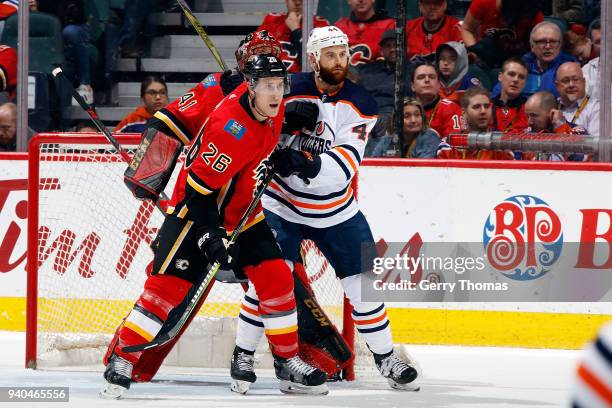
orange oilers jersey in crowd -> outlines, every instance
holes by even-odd
[[[447,42],[452,41],[462,42],[461,33],[459,27],[459,20],[452,16],[445,16],[445,20],[438,30],[434,32],[426,32],[423,26],[423,17],[410,20],[406,23],[406,38],[407,54],[409,59],[416,55],[427,56],[431,54],[435,54],[437,47]]]
[[[289,28],[285,23],[287,16],[287,12],[281,13],[271,13],[267,14],[257,31],[266,30],[274,36],[281,44],[283,49],[283,53],[281,57],[287,68],[288,72],[301,72],[301,60],[298,58],[301,53],[301,49],[297,50],[291,40],[291,32]],[[313,16],[312,28],[329,26],[329,22],[325,18],[318,16]]]
[[[291,222],[307,225],[317,228],[324,228],[336,225],[347,220],[356,214],[358,209],[351,183],[357,172],[363,156],[368,137],[377,120],[377,106],[375,101],[364,89],[347,79],[338,91],[332,94],[324,93],[318,89],[312,72],[292,74],[290,94],[286,98],[286,102],[299,101],[314,103],[319,107],[316,129],[309,135],[290,136],[280,144],[321,157],[321,168],[319,174],[306,183],[296,175],[285,177],[275,176],[262,199],[264,208]]]
[[[357,21],[351,13],[351,17],[343,17],[334,24],[345,33],[348,37],[351,56],[350,63],[353,66],[372,62],[382,57],[379,42],[382,35],[386,30],[395,30],[395,20],[390,18],[385,18],[386,15],[377,14],[369,20],[365,22]]]
[[[214,73],[209,75],[201,82],[189,90],[182,96],[154,114],[154,116],[162,121],[172,130],[175,135],[183,144],[188,145],[191,141],[199,132],[207,118],[210,114],[224,97],[220,82],[221,73]],[[244,89],[245,85],[241,85],[238,89]]]
[[[17,84],[17,53],[15,49],[6,45],[0,45],[0,91],[6,91],[12,96],[14,96]]]
[[[462,126],[462,112],[460,106],[450,100],[437,98],[435,101],[425,106],[426,116],[429,123],[429,127],[434,129],[441,137],[445,137],[450,134],[461,133]]]
[[[251,202],[258,187],[266,176],[266,161],[278,143],[285,108],[282,103],[279,114],[262,122],[256,120],[249,109],[246,86],[240,86],[225,98],[210,115],[188,151],[187,157],[179,173],[177,182],[167,212],[182,218],[197,219],[198,216],[189,214],[198,211],[198,207],[192,208],[186,190],[187,184],[200,195],[215,195],[223,225],[229,234],[234,230]],[[260,203],[247,221],[245,229],[262,220],[263,214]]]

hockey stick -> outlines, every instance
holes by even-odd
[[[81,107],[88,115],[98,129],[107,139],[113,146],[128,165],[131,161],[131,158],[127,152],[119,143],[112,134],[101,121],[94,107],[88,104],[72,85],[69,79],[64,74],[61,68],[57,67],[52,71],[52,75],[57,78],[63,79],[67,85],[69,85],[73,97]],[[159,203],[160,200],[164,201],[168,201],[169,199],[166,194],[162,191],[159,195],[158,201],[155,202],[156,207],[165,215],[165,211]]]
[[[195,16],[187,3],[183,0],[176,0],[178,4],[181,8],[185,16],[189,21],[211,52],[213,56],[223,71],[225,71],[228,69],[223,60],[223,59],[217,49],[208,36],[206,32],[202,26],[199,21]]]
[[[123,347],[122,351],[129,353],[145,350],[164,345],[172,340],[181,330],[186,323],[196,311],[197,305],[209,286],[220,267],[220,264],[217,260],[209,269],[177,322],[167,331],[163,333],[164,327],[163,326],[158,335],[150,342],[137,345]],[[262,183],[229,239],[228,243],[228,247],[234,243],[248,219],[255,209],[268,185],[273,178],[274,172],[270,171]]]

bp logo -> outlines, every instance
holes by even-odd
[[[493,208],[485,224],[483,234],[483,243],[486,255],[491,266],[511,279],[524,281],[536,279],[549,272],[552,266],[560,257],[563,245],[563,236],[561,223],[558,216],[545,201],[531,195],[516,195],[508,198]]]

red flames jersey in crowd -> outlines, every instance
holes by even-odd
[[[278,143],[285,108],[282,102],[279,113],[276,117],[260,122],[253,117],[248,106],[246,85],[243,84],[225,98],[209,116],[190,148],[185,161],[180,171],[168,212],[189,218],[189,213],[199,209],[188,207],[185,190],[187,184],[202,195],[216,194],[224,226],[229,234],[233,231],[252,200],[257,188],[266,176],[266,161]],[[262,207],[260,203],[247,222],[246,228],[263,219]]]
[[[301,72],[301,62],[299,56],[302,50],[296,50],[290,39],[291,35],[291,31],[285,23],[287,16],[287,12],[281,13],[270,13],[266,15],[261,25],[256,31],[266,30],[274,36],[281,44],[284,52],[283,51],[282,59],[286,66],[287,66],[288,72]],[[312,26],[313,28],[329,26],[329,22],[325,18],[318,16],[314,16]]]
[[[516,100],[504,105],[497,97],[493,101],[493,115],[491,123],[492,130],[504,131],[515,130],[520,131],[525,129],[528,127],[527,118],[525,112],[525,105],[526,99],[520,95]]]
[[[348,36],[351,55],[350,64],[354,66],[372,62],[381,57],[381,52],[379,44],[378,44],[383,33],[388,30],[395,29],[395,20],[390,18],[384,18],[377,14],[369,20],[365,22],[358,21],[352,17],[343,17],[334,24]]]
[[[468,10],[474,18],[481,22],[479,29],[479,39],[486,37],[498,38],[497,44],[507,51],[514,50],[517,55],[529,51],[529,37],[531,30],[535,25],[544,20],[543,14],[539,11],[533,19],[523,18],[516,23],[515,27],[509,27],[503,19],[501,15],[501,11],[497,11],[496,0],[473,0]]]
[[[425,32],[423,25],[423,17],[421,17],[408,21],[406,25],[406,36],[407,52],[408,58],[418,55],[426,56],[435,53],[438,46],[450,41],[462,41],[461,34],[459,28],[459,20],[451,16],[445,16],[445,21],[437,31],[430,33]]]
[[[5,45],[0,45],[0,91],[5,91],[12,95],[13,95],[17,84],[17,53],[15,49]]]
[[[192,139],[198,134],[208,116],[224,97],[220,82],[221,73],[215,73],[209,75],[201,82],[189,90],[181,97],[155,113],[154,117],[163,121],[185,145],[189,144]]]
[[[429,127],[434,129],[440,136],[442,138],[454,133],[461,133],[462,125],[462,115],[461,108],[455,103],[449,100],[437,98],[435,102],[425,106],[426,116],[429,123]]]

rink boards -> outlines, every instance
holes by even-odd
[[[611,227],[612,193],[609,189],[612,165],[587,164],[583,165],[544,163],[509,163],[378,160],[365,160],[361,167],[359,183],[359,204],[370,223],[376,242],[407,242],[417,237],[423,242],[483,242],[496,208],[505,203],[520,202],[512,197],[531,197],[523,202],[526,209],[530,199],[544,209],[544,214],[555,218],[554,226],[560,227],[563,243],[579,242],[583,236],[600,236],[604,242]],[[579,348],[612,313],[611,304],[593,300],[569,299],[572,303],[548,302],[545,297],[526,298],[516,302],[494,303],[491,298],[474,296],[467,302],[411,302],[397,302],[389,304],[389,314],[392,322],[394,341],[399,343],[489,345],[557,348]],[[27,196],[27,157],[22,154],[2,154],[0,158],[0,272],[0,330],[23,330],[25,326],[25,291],[26,215],[22,210]],[[81,299],[76,301],[104,302],[113,301],[129,306],[134,299]],[[72,264],[62,276],[82,279]],[[608,299],[610,287],[603,287],[600,299]],[[125,191],[105,192],[107,194],[125,195]],[[74,168],[58,169],[59,175]],[[117,163],[120,174],[124,165]],[[517,281],[503,276],[501,280]]]

